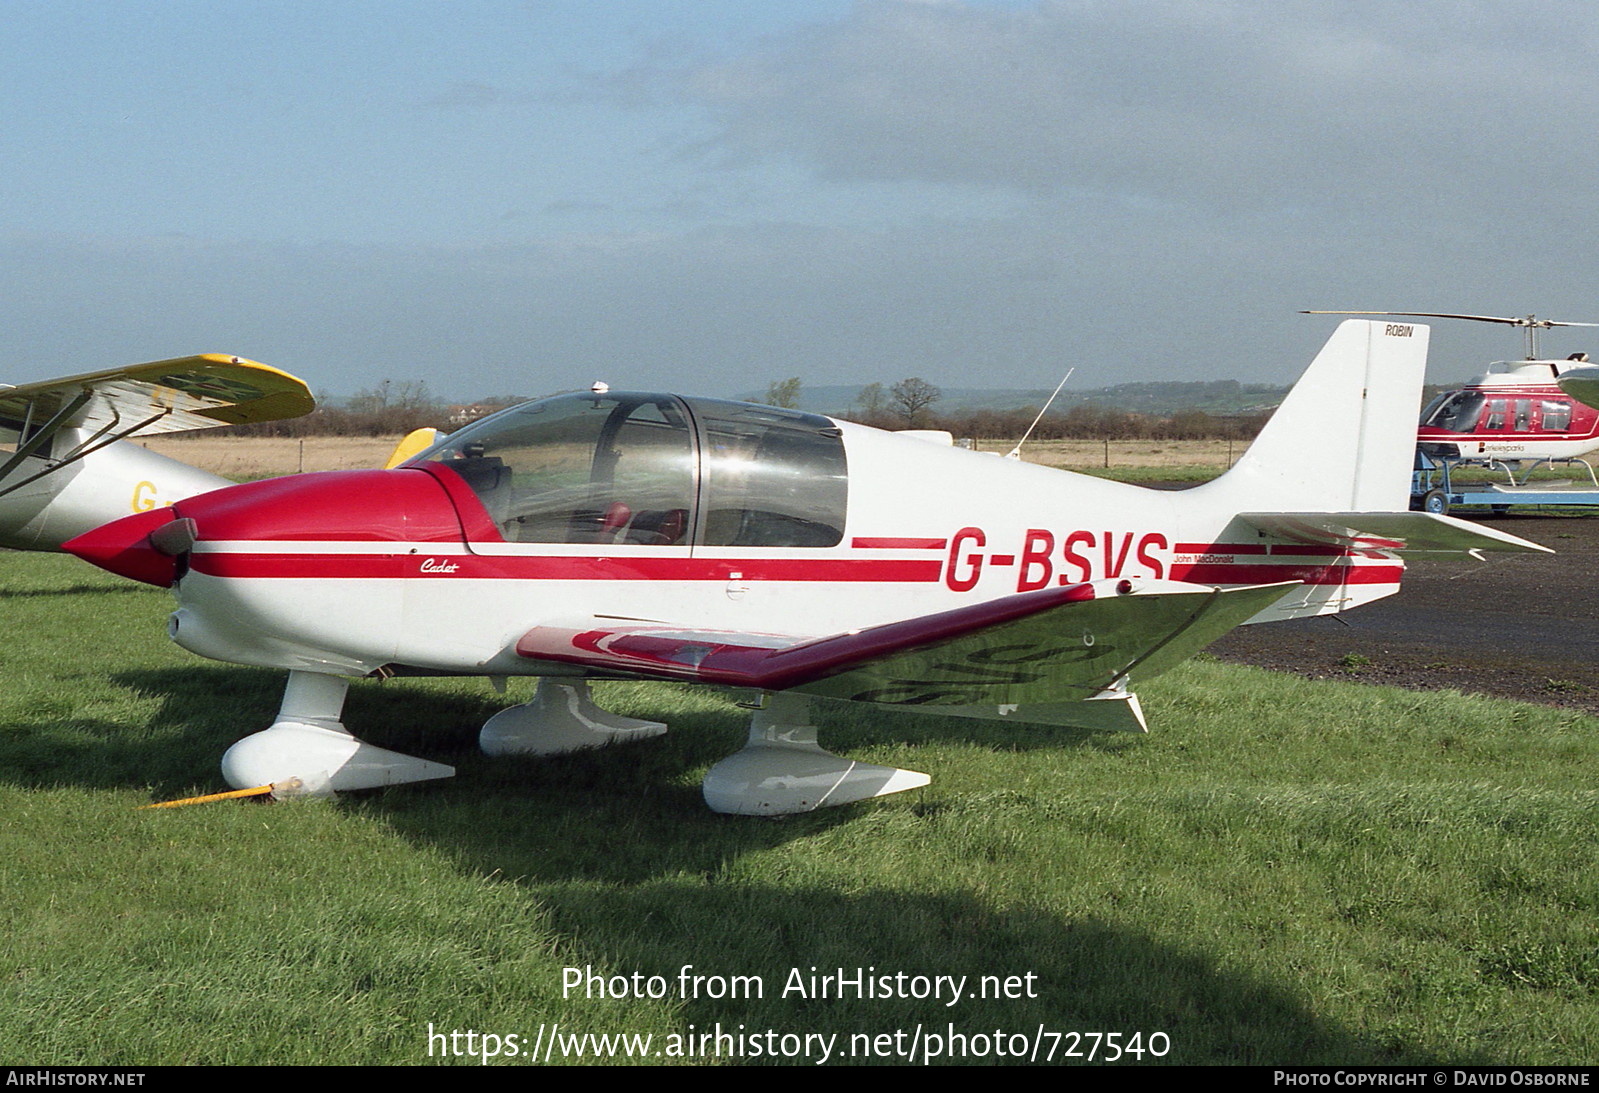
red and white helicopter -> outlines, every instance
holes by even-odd
[[[1527,340],[1525,360],[1493,363],[1486,372],[1459,389],[1438,395],[1423,409],[1417,431],[1417,445],[1426,456],[1437,461],[1485,464],[1521,464],[1576,460],[1599,447],[1599,410],[1572,397],[1559,382],[1570,370],[1587,365],[1587,354],[1580,353],[1563,360],[1539,358],[1537,332],[1555,327],[1593,327],[1599,324],[1554,321],[1531,317],[1499,317],[1468,314],[1316,311],[1306,314],[1375,315],[1398,317],[1462,319],[1521,327]]]
[[[114,572],[171,589],[177,601],[168,632],[179,645],[213,659],[289,670],[288,688],[274,723],[228,750],[223,775],[235,787],[302,784],[342,791],[451,775],[451,767],[363,744],[341,722],[349,677],[425,674],[543,677],[533,700],[491,717],[479,738],[489,753],[552,753],[662,733],[664,725],[616,717],[594,706],[587,679],[644,678],[714,684],[760,697],[746,748],[713,767],[703,782],[707,804],[721,812],[781,815],[924,786],[926,774],[854,762],[821,750],[808,712],[812,702],[849,701],[1015,723],[1144,730],[1134,687],[1238,625],[1337,612],[1398,591],[1404,551],[1544,550],[1526,541],[1444,516],[1406,511],[1414,424],[1429,331],[1422,325],[1345,321],[1238,464],[1218,480],[1180,493],[1150,490],[960,450],[797,411],[645,392],[592,391],[526,403],[460,429],[395,469],[313,474],[235,485],[122,518],[68,541],[64,549]]]

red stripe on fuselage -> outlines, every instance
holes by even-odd
[[[208,576],[247,579],[452,579],[507,580],[766,581],[864,583],[937,583],[942,579],[942,561],[855,559],[717,559],[568,556],[489,556],[466,554],[412,554],[260,553],[196,551],[191,557],[191,570]],[[1170,578],[1202,584],[1223,585],[1299,581],[1316,585],[1399,583],[1402,565],[1334,565],[1206,561],[1173,564]]]
[[[1401,548],[1401,544],[1396,541],[1369,539],[1361,541],[1363,547],[1358,549],[1339,545],[1295,544],[1246,544],[1212,543],[1208,544],[1180,543],[1173,547],[1173,555],[1234,556],[1310,557],[1387,559],[1389,555],[1378,553],[1381,547]],[[1180,565],[1205,563],[1177,563]]]
[[[1302,544],[1292,544],[1286,545],[1278,544],[1269,547],[1269,554],[1276,556],[1333,557],[1348,556],[1352,552],[1343,546],[1322,546]]]
[[[752,581],[934,583],[942,578],[943,561],[855,559],[717,559],[568,556],[505,556],[454,554],[353,555],[282,553],[215,553],[196,551],[191,557],[191,569],[197,573],[226,578],[342,578],[411,579],[721,581],[733,579]]]
[[[947,539],[933,538],[889,537],[853,537],[850,545],[857,549],[943,549],[947,546]]]

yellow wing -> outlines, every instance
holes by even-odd
[[[425,427],[412,430],[400,441],[385,463],[383,469],[392,469],[430,447],[446,434],[434,428]]]
[[[200,429],[224,425],[271,421],[301,416],[314,408],[314,400],[304,381],[270,366],[224,354],[202,354],[15,386],[0,385],[0,421],[37,430],[54,420],[53,430],[65,427],[105,431],[120,437]]]

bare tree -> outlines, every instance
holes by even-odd
[[[791,377],[782,381],[773,381],[769,386],[765,400],[766,404],[786,408],[798,408],[801,390],[801,379],[797,377]]]
[[[890,391],[893,409],[903,420],[907,428],[917,428],[925,422],[928,408],[943,397],[938,387],[920,378],[906,378],[893,385]]]
[[[859,416],[863,421],[870,423],[884,412],[886,401],[883,385],[877,381],[862,387],[855,399],[855,405],[859,410]]]

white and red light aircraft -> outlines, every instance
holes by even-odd
[[[188,650],[223,661],[288,669],[289,683],[275,723],[229,749],[223,775],[237,788],[301,781],[341,791],[452,775],[452,768],[361,743],[340,721],[349,677],[426,674],[544,677],[533,700],[490,718],[480,740],[490,753],[551,753],[663,732],[665,726],[615,717],[592,704],[587,678],[648,678],[713,684],[761,695],[746,748],[712,768],[703,786],[712,809],[752,815],[803,811],[926,785],[925,774],[852,762],[820,749],[807,712],[812,701],[843,700],[1015,723],[1143,730],[1133,688],[1237,625],[1337,612],[1398,591],[1404,552],[1545,549],[1450,517],[1406,511],[1427,326],[1350,320],[1342,324],[1236,467],[1213,482],[1182,492],[1157,491],[959,450],[797,411],[652,393],[596,391],[529,402],[463,428],[395,469],[311,474],[231,486],[117,520],[70,540],[64,549],[112,571],[174,591],[169,635]]]
[[[1582,365],[1586,358],[1581,356],[1566,361],[1534,360],[1495,363],[1491,370],[1459,389],[1438,395],[1423,411],[1415,440],[1429,455],[1466,463],[1515,463],[1576,460],[1599,448],[1599,411],[1570,396],[1563,382],[1566,372]]]

